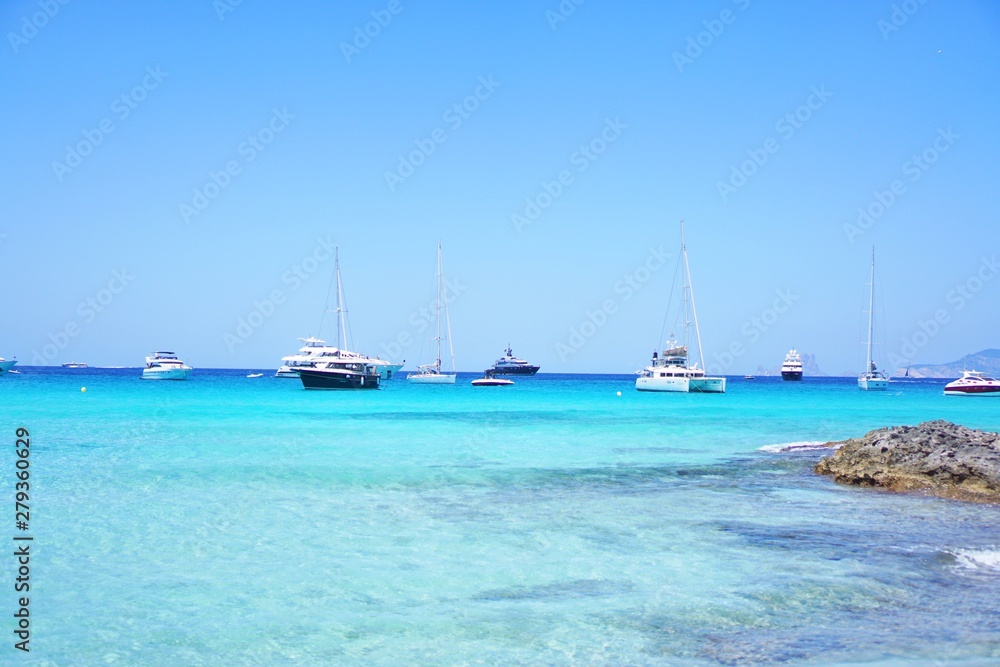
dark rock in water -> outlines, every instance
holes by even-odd
[[[1000,434],[970,429],[942,420],[921,423],[917,427],[901,426],[873,430],[862,437],[843,441],[835,454],[820,461],[815,468],[816,473],[832,476],[839,483],[886,488],[893,491],[908,491],[925,490],[938,496],[977,502],[1000,502]]]

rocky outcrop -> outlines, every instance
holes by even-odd
[[[942,420],[921,423],[917,427],[901,426],[873,430],[862,437],[831,444],[840,446],[836,453],[820,461],[815,468],[816,473],[832,476],[839,483],[878,487],[896,491],[924,490],[943,497],[980,502],[1000,502],[1000,434],[970,429]]]

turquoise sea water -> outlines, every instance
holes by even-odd
[[[464,374],[455,386],[411,386],[398,377],[376,392],[306,392],[297,380],[244,377],[248,371],[195,370],[188,382],[142,382],[138,369],[22,369],[22,375],[0,377],[0,490],[13,500],[14,430],[21,425],[31,432],[31,654],[13,651],[14,558],[2,558],[0,662],[46,665],[799,665],[995,665],[1000,663],[1000,507],[842,487],[812,473],[819,451],[780,451],[785,444],[846,438],[881,426],[944,418],[975,428],[1000,430],[1000,400],[942,396],[942,381],[896,382],[887,393],[860,393],[853,379],[808,379],[801,384],[731,378],[726,395],[644,394],[633,390],[634,376],[546,376],[518,379],[512,388],[473,388]],[[0,540],[15,535],[12,501],[9,512]]]

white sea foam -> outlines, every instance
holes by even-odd
[[[996,549],[960,549],[949,552],[955,556],[957,566],[967,570],[986,571],[1000,573],[1000,550]]]
[[[802,451],[809,451],[821,449],[836,449],[838,446],[827,446],[827,441],[796,441],[798,442],[782,443],[767,445],[760,447],[758,451],[763,451],[771,453],[795,452]]]

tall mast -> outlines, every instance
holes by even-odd
[[[455,372],[455,366],[453,346],[450,324],[450,315],[447,300],[445,297],[444,302],[445,317],[447,329],[446,330],[450,356],[451,371]],[[440,292],[440,282],[443,277],[443,254],[441,248],[440,240],[438,244],[439,266],[439,294]],[[440,341],[438,356],[440,357]],[[440,320],[438,325],[440,328]]]
[[[441,320],[440,316],[441,304],[441,285],[442,257],[441,244],[439,240],[438,244],[437,263],[437,288],[436,311],[436,335],[435,339],[437,344],[436,365],[440,373],[441,366]]]
[[[873,326],[873,301],[875,273],[875,251],[873,245],[872,252],[871,277],[870,288],[869,318],[869,322],[867,346],[867,363],[865,373],[870,373],[872,370],[872,348]]]
[[[349,345],[346,332],[345,319],[346,311],[343,306],[343,301],[341,277],[339,266],[339,247],[335,247],[335,271],[337,286],[337,311],[339,327],[337,332],[338,338],[338,349],[344,349],[342,345]]]
[[[682,219],[681,224],[682,254],[684,267],[685,297],[685,321],[687,317],[686,308],[686,296],[689,291],[690,294],[691,308],[694,321],[700,361],[702,370],[705,368],[696,308],[688,260],[684,235],[684,220]],[[690,323],[686,321],[686,327],[690,327]]]

